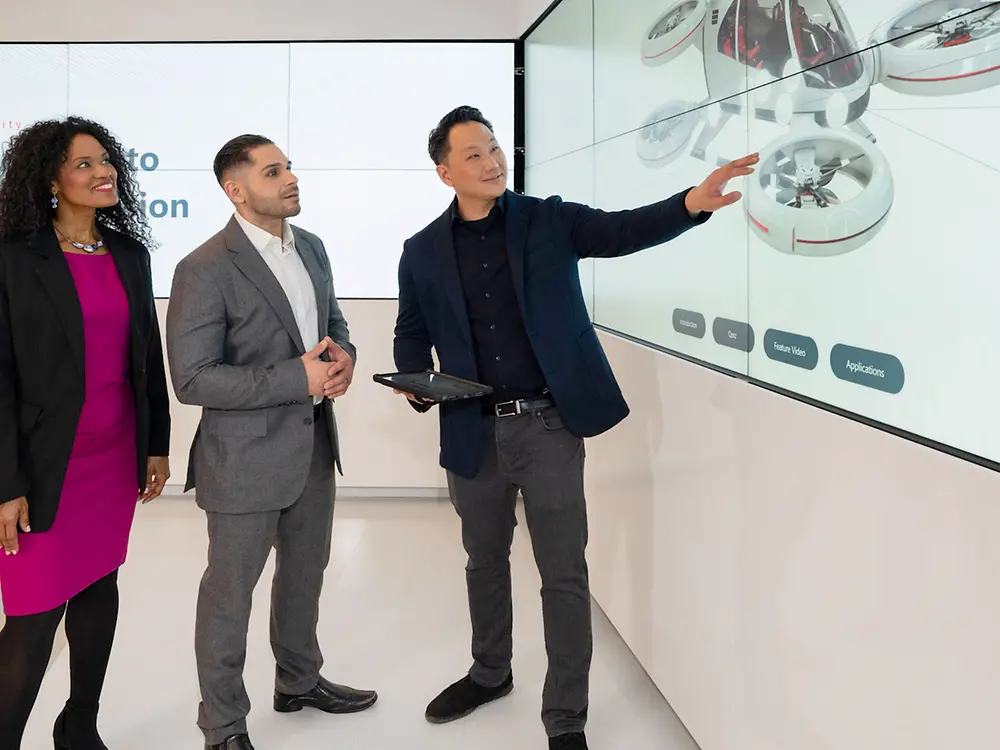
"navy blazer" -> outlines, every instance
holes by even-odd
[[[501,197],[511,271],[526,330],[563,424],[576,437],[592,437],[608,430],[628,416],[629,409],[602,348],[587,310],[577,265],[581,258],[610,258],[628,255],[663,243],[708,220],[708,212],[692,220],[684,204],[687,189],[663,201],[631,210],[608,212],[553,197],[542,199],[508,191]],[[452,234],[450,207],[437,219],[405,242],[398,269],[399,299],[394,341],[394,363],[399,371],[423,371],[433,368],[432,348],[436,350],[441,372],[472,380],[478,377],[471,331]],[[484,416],[478,399],[441,404],[440,409],[441,467],[467,479],[476,475],[491,424]],[[431,408],[409,402],[421,412]]]

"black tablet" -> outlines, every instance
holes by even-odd
[[[492,393],[492,388],[486,385],[448,375],[434,371],[424,371],[420,372],[404,372],[376,374],[372,377],[376,382],[403,392],[412,394],[423,399],[434,402],[442,402],[482,397]]]

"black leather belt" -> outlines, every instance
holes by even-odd
[[[554,406],[554,402],[551,397],[546,395],[537,398],[516,400],[499,403],[493,406],[490,411],[492,415],[498,418],[503,418],[515,416],[525,413],[539,411]]]

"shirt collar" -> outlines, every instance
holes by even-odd
[[[252,244],[258,252],[263,252],[273,240],[278,239],[269,232],[249,222],[237,212],[234,216]],[[294,251],[295,247],[293,234],[289,223],[285,219],[282,223],[283,235],[281,239],[280,250],[283,253]]]
[[[451,219],[452,224],[460,223],[464,222],[459,213],[457,195],[453,200],[450,207]],[[506,211],[506,190],[497,200],[494,208],[499,210],[502,213]]]

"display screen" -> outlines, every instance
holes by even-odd
[[[974,0],[841,0],[639,0],[626,4],[603,0],[567,0],[534,32],[545,49],[560,43],[589,71],[593,86],[586,104],[594,126],[592,142],[528,163],[526,187],[556,194],[578,192],[579,173],[592,172],[592,205],[611,210],[644,206],[702,181],[716,166],[756,150],[762,156],[756,175],[728,186],[744,193],[743,201],[668,244],[625,258],[593,262],[590,306],[597,324],[751,379],[761,381],[987,459],[1000,460],[1000,432],[989,426],[1000,410],[993,374],[1000,369],[1000,353],[992,353],[990,327],[1000,308],[992,283],[999,266],[989,188],[1000,164],[1000,3]],[[558,90],[560,80],[541,65],[526,70],[529,91]],[[527,109],[528,155],[532,150],[531,134],[543,128]],[[593,18],[589,44],[580,18]],[[550,51],[538,59],[564,59]]]
[[[493,123],[500,143],[510,146],[513,138],[513,45],[509,43],[275,43],[0,45],[0,149],[6,148],[11,136],[34,121],[73,114],[100,121],[122,142],[136,168],[154,238],[160,245],[153,254],[154,293],[168,297],[174,268],[180,259],[222,229],[234,211],[211,171],[214,155],[227,140],[244,132],[265,135],[286,152],[299,179],[302,213],[291,221],[321,237],[330,256],[337,295],[343,298],[394,298],[397,294],[397,266],[403,242],[446,210],[454,192],[440,181],[427,154],[427,135],[445,113],[462,104],[477,105]]]

